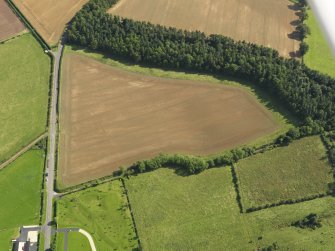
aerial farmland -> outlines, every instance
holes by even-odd
[[[110,13],[124,17],[182,29],[191,30],[198,30],[210,34],[221,34],[232,38],[262,45],[274,48],[283,56],[288,56],[299,48],[299,42],[294,39],[290,36],[294,31],[294,27],[291,23],[298,18],[291,2],[287,0],[244,0],[240,1],[232,0],[187,0],[181,2],[177,0],[122,0],[109,10]]]
[[[186,250],[333,251],[335,244],[335,79],[334,60],[313,7],[303,0],[155,0],[42,0],[0,0],[0,251],[57,251],[164,250],[173,251]]]
[[[5,2],[6,1],[2,0],[0,2],[0,14],[1,12],[0,21],[0,41],[10,38],[12,36],[24,31],[25,27],[23,23],[16,16]]]
[[[13,3],[19,8],[21,12],[28,20],[38,32],[46,42],[50,45],[56,45],[62,34],[66,25],[72,18],[75,14],[88,0],[76,0],[62,1],[46,0],[42,1],[28,0],[14,0]]]

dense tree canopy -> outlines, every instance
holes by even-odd
[[[236,42],[231,39],[221,35],[212,35],[208,36],[200,32],[192,32],[150,24],[110,15],[105,11],[118,0],[91,0],[74,18],[68,28],[68,38],[70,43],[86,47],[113,55],[124,57],[137,62],[141,62],[162,67],[191,70],[232,76],[245,79],[258,85],[277,98],[292,111],[303,120],[312,119],[328,130],[335,127],[335,80],[308,68],[303,64],[294,59],[286,59],[279,56],[278,52],[272,49],[242,41]]]

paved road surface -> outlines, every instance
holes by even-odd
[[[55,163],[56,142],[57,128],[57,108],[58,92],[59,78],[58,80],[60,65],[60,60],[63,49],[63,45],[62,41],[59,45],[57,53],[54,53],[53,83],[51,99],[51,103],[49,120],[49,149],[46,172],[48,173],[48,179],[46,183],[47,200],[46,209],[46,221],[44,227],[45,240],[44,249],[46,250],[50,250],[51,240],[51,235],[52,231],[51,226],[53,207],[54,185]]]

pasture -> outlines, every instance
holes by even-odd
[[[330,184],[334,182],[332,171],[325,148],[319,136],[314,136],[295,141],[286,147],[282,147],[263,153],[252,156],[237,163],[236,169],[243,208],[245,209],[292,199],[297,199],[319,194],[323,194],[327,192]]]
[[[134,215],[142,245],[144,250],[257,250],[267,247],[276,242],[281,250],[332,250],[335,244],[334,232],[335,220],[335,198],[329,197],[291,205],[286,205],[246,214],[240,214],[236,201],[236,195],[232,181],[231,170],[228,168],[210,169],[200,174],[185,177],[177,175],[173,169],[162,169],[152,172],[130,177],[126,182]],[[319,229],[313,231],[300,229],[290,226],[292,222],[302,218],[312,212],[317,213],[321,219],[323,226]],[[265,182],[260,175],[259,182]]]
[[[12,11],[4,0],[0,0],[0,41],[5,40],[25,30],[25,27],[17,17]]]
[[[8,251],[8,249],[11,244],[11,239],[17,235],[20,226],[27,225],[37,225],[39,222],[41,185],[42,181],[44,164],[44,152],[39,150],[30,150],[24,154],[8,166],[0,171],[0,187],[1,191],[0,196],[0,250]],[[6,243],[7,249],[3,247]]]
[[[137,20],[146,21],[157,24],[189,30],[198,30],[210,34],[221,34],[232,38],[236,40],[243,40],[277,49],[281,55],[288,56],[299,48],[299,42],[289,37],[295,29],[290,23],[298,19],[291,7],[294,6],[287,0],[242,0],[238,1],[234,0],[188,0],[184,1],[172,0],[168,1],[162,0],[120,0],[116,5],[109,10],[110,13]]]
[[[124,191],[121,181],[116,180],[112,182],[71,194],[65,196],[57,200],[57,220],[59,228],[70,227],[82,228],[91,234],[94,240],[97,250],[131,250],[137,248],[137,242]],[[77,244],[82,243],[83,238],[73,235],[69,235],[69,247],[76,247]],[[58,239],[58,250],[63,250],[59,248],[63,243],[63,237],[61,233],[60,241]],[[85,241],[82,245],[86,246]],[[72,251],[77,249],[68,249]]]
[[[68,240],[67,245],[68,243],[67,250],[70,251],[78,251],[78,249],[81,251],[91,251],[90,245],[88,240],[85,236],[80,233],[76,232],[69,232],[68,235]],[[64,233],[57,233],[57,250],[55,251],[64,251]]]
[[[66,25],[88,0],[72,0],[62,1],[46,0],[42,1],[30,0],[13,0],[14,3],[23,14],[44,39],[51,46],[57,44],[61,36]]]
[[[304,57],[304,61],[308,67],[321,72],[329,75],[335,78],[335,59],[322,31],[316,18],[311,10],[309,10],[308,13],[309,16],[306,23],[310,28],[312,34],[306,38],[306,42],[308,43],[309,47],[309,51]]]
[[[201,155],[217,153],[225,149],[252,142],[262,137],[275,133],[280,126],[275,117],[265,107],[260,104],[254,96],[240,88],[218,84],[213,84],[206,82],[159,78],[141,75],[105,65],[83,56],[72,54],[66,54],[64,58],[61,93],[60,146],[60,176],[62,184],[70,185],[107,175],[118,169],[121,165],[129,165],[139,160],[153,157],[161,153],[184,153]]]
[[[0,162],[4,161],[45,132],[47,123],[48,101],[49,83],[50,61],[49,57],[45,54],[40,46],[36,41],[31,34],[25,34],[12,40],[8,41],[0,46],[0,67],[1,71],[0,78],[0,112],[1,116],[0,125]]]

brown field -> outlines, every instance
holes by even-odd
[[[186,153],[200,155],[220,152],[224,149],[250,142],[257,138],[274,132],[278,127],[277,123],[269,112],[252,95],[237,87],[229,87],[222,84],[216,84],[193,81],[158,78],[129,72],[103,64],[83,56],[67,53],[64,59],[61,95],[60,164],[60,177],[63,185],[69,185],[110,174],[122,165],[128,165],[138,160],[150,158],[160,153]]]
[[[56,45],[66,25],[72,18],[76,13],[88,0],[22,0],[12,0],[16,5],[25,16],[28,20],[39,33],[46,41],[50,45]]]
[[[296,29],[290,23],[298,18],[294,11],[288,8],[293,4],[286,0],[182,0],[121,0],[108,12],[122,16],[143,21],[190,30],[199,30],[208,34],[222,34],[233,38],[237,40],[243,40],[275,48],[279,51],[281,55],[286,56],[293,52],[297,51],[299,47],[299,42],[288,37]]]
[[[4,0],[0,0],[0,41],[4,40],[13,36],[25,30],[25,27],[17,17],[12,11]]]

